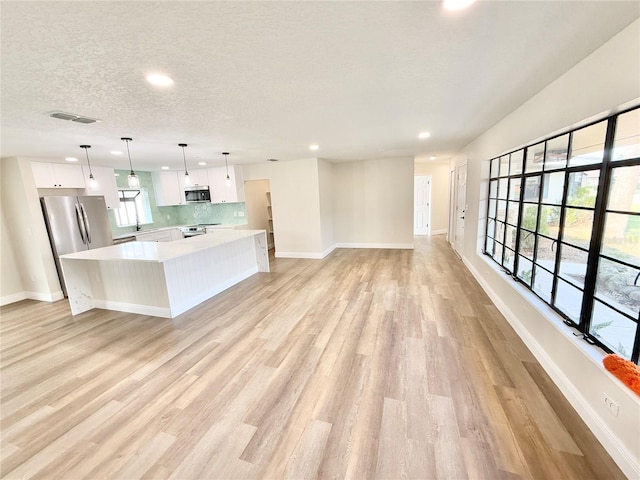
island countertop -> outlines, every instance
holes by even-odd
[[[162,262],[238,240],[264,233],[264,230],[242,230],[220,229],[207,234],[195,236],[169,242],[147,242],[141,241],[129,242],[106,247],[63,255],[60,257],[66,259],[113,261],[129,260],[147,262]]]

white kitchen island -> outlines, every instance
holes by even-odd
[[[132,242],[60,256],[61,264],[73,316],[95,308],[172,318],[180,314],[258,272],[269,272],[269,265],[266,234],[264,230],[219,230],[208,234],[169,242]]]

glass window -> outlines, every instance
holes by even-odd
[[[637,327],[637,323],[604,304],[596,300],[592,311],[591,322],[589,333],[606,345],[614,352],[625,358],[630,359]]]
[[[508,178],[501,178],[500,180],[499,178],[498,194],[498,198],[505,199],[507,198],[508,190]]]
[[[611,177],[607,209],[612,210],[626,212],[640,212],[640,165],[633,166],[613,168]]]
[[[518,270],[517,277],[522,280],[526,284],[531,286],[532,275],[533,267],[533,263],[528,259],[522,256],[518,256]]]
[[[607,213],[605,219],[605,226],[602,244],[602,253],[606,255],[630,264],[640,267],[640,215],[634,215]]]
[[[526,168],[525,172],[528,173],[541,171],[543,167],[544,155],[544,142],[539,143],[539,144],[532,146],[527,149],[526,164]]]
[[[537,222],[538,214],[538,204],[523,204],[523,215],[521,227],[530,231],[536,231]]]
[[[590,244],[594,217],[593,210],[578,209],[572,208],[566,208],[563,236],[562,241],[573,245],[588,249]]]
[[[544,170],[551,170],[565,168],[566,166],[568,151],[569,134],[566,134],[547,141],[546,153],[545,155]]]
[[[584,288],[588,256],[588,252],[563,244],[560,250],[560,261],[559,274],[562,278],[575,285],[581,288]]]
[[[564,186],[565,172],[557,172],[551,173],[544,174],[544,183],[542,199],[542,203],[559,205],[562,203],[562,199],[564,192]]]
[[[502,222],[506,222],[506,212],[507,202],[503,200],[498,200],[497,214],[496,218]]]
[[[558,279],[555,306],[572,320],[577,323],[580,319],[580,314],[582,305],[583,295],[582,291],[561,279]]]
[[[640,108],[618,116],[616,126],[614,142],[614,146],[612,154],[612,161],[616,161],[640,157]]]
[[[511,175],[518,175],[522,173],[523,169],[524,150],[519,150],[512,153],[511,156],[511,164],[510,171]]]
[[[495,199],[491,199],[490,201],[489,199],[488,213],[488,217],[491,218],[495,218],[496,216],[497,203]]]
[[[545,270],[539,267],[540,266],[535,266],[533,289],[538,295],[549,303],[551,299],[551,294],[553,283],[553,275]]]
[[[620,263],[600,258],[596,282],[596,296],[601,300],[632,318],[637,318],[640,311],[640,268],[635,268],[624,265]]]
[[[515,252],[509,248],[505,247],[504,250],[504,257],[503,266],[510,272],[512,272],[514,267],[515,256]]]
[[[490,169],[490,177],[493,178],[497,178],[499,174],[499,160],[497,159],[493,159],[491,160]]]
[[[588,171],[570,173],[569,176],[567,201],[567,205],[575,206],[594,207],[598,188],[599,178],[599,170],[592,170]]]
[[[571,153],[569,164],[570,167],[581,165],[593,164],[602,162],[604,151],[604,144],[606,133],[607,121],[603,121],[585,128],[575,131],[572,136]]]
[[[519,177],[517,178],[511,178],[509,181],[510,184],[508,198],[511,200],[520,201],[521,185],[522,181]]]
[[[497,190],[498,184],[497,180],[494,180],[490,182],[489,195],[490,198],[497,198]]]
[[[147,190],[142,188],[140,189],[124,189],[118,190],[120,202],[119,208],[114,211],[117,226],[121,227],[139,225],[153,223]]]
[[[508,176],[509,174],[509,155],[505,155],[501,157],[500,158],[499,163],[500,161],[499,172],[501,177]]]
[[[537,175],[535,176],[530,176],[525,178],[525,184],[524,201],[531,202],[538,202],[540,195],[540,185],[541,177]]]
[[[539,235],[536,251],[536,263],[542,266],[548,270],[552,272],[555,270],[556,251],[556,241],[540,236]]]

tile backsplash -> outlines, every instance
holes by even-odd
[[[151,173],[142,171],[136,171],[140,181],[141,189],[145,189],[148,195],[153,223],[143,225],[142,230],[182,225],[189,225],[203,223],[240,224],[246,223],[246,211],[244,202],[234,203],[200,203],[172,206],[157,206]],[[115,213],[109,209],[109,218],[112,231],[114,236],[135,231],[135,227],[117,227]],[[118,188],[128,188],[127,183],[128,170],[116,170],[116,181]]]

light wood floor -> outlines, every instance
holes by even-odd
[[[2,477],[6,478],[73,479],[151,479],[304,478],[573,479],[610,479],[625,478],[441,237],[416,240],[416,250],[337,250],[324,260],[272,259],[272,273],[257,275],[173,320],[96,310],[72,318],[65,300],[53,304],[25,301],[1,308]]]

